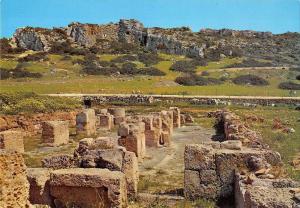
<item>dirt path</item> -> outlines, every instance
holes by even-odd
[[[211,141],[211,137],[214,135],[215,131],[214,129],[207,129],[197,125],[191,126],[186,126],[176,129],[175,130],[172,137],[172,143],[170,147],[152,148],[147,148],[147,157],[139,164],[140,174],[140,178],[142,186],[140,186],[140,193],[151,193],[160,194],[171,193],[176,194],[182,191],[183,187],[184,171],[184,150],[186,144],[195,144],[207,141]]]

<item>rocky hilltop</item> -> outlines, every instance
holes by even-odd
[[[273,34],[270,32],[259,32],[247,30],[241,31],[225,29],[219,30],[207,29],[203,29],[198,32],[194,32],[187,27],[165,29],[156,27],[152,28],[147,28],[140,22],[136,20],[126,20],[122,19],[117,23],[112,23],[100,25],[94,24],[71,23],[67,27],[50,29],[29,27],[17,29],[12,40],[17,46],[25,49],[39,51],[49,51],[53,45],[60,43],[66,43],[71,44],[76,47],[83,47],[87,48],[96,47],[104,50],[108,48],[114,43],[121,43],[132,44],[144,47],[146,49],[154,52],[159,51],[172,54],[177,54],[197,58],[212,58],[222,56],[233,56],[240,54],[249,57],[268,59],[278,63],[299,64],[300,60],[300,33]]]

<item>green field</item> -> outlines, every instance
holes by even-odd
[[[164,60],[153,66],[166,73],[166,76],[96,76],[80,74],[81,65],[71,63],[77,59],[83,59],[83,56],[72,56],[70,60],[64,60],[62,55],[55,55],[51,54],[47,56],[50,60],[41,62],[29,62],[25,63],[25,69],[31,72],[39,72],[43,74],[43,78],[24,78],[4,80],[0,80],[0,93],[5,92],[14,92],[21,91],[41,93],[128,93],[137,92],[151,94],[178,94],[201,95],[228,95],[232,96],[236,95],[267,96],[290,96],[289,90],[284,90],[278,89],[278,83],[285,81],[292,81],[300,83],[295,77],[297,72],[286,70],[275,70],[265,69],[255,70],[247,69],[240,71],[226,71],[221,68],[234,63],[241,62],[242,58],[225,58],[218,62],[211,62],[206,66],[197,68],[197,72],[208,71],[210,75],[207,77],[220,78],[225,74],[230,78],[243,74],[256,74],[265,78],[271,83],[267,86],[247,86],[235,85],[229,80],[220,85],[194,86],[181,86],[175,83],[174,79],[182,73],[171,71],[169,68],[175,61],[188,59],[182,56],[159,54]],[[15,59],[1,59],[0,64],[0,68],[13,69],[18,64],[17,59],[17,54]],[[101,60],[110,61],[119,55],[98,55]],[[140,62],[135,62],[139,68],[145,65]],[[299,89],[296,95],[300,93]]]

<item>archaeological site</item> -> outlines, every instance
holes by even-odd
[[[300,0],[213,0],[157,0],[153,1],[123,0],[106,1],[94,0],[2,0],[0,4],[0,171],[0,208],[300,208],[300,6]]]

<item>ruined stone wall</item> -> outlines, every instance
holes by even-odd
[[[146,103],[161,102],[161,101],[170,103],[175,102],[185,102],[190,103],[196,105],[219,105],[223,106],[235,104],[236,105],[241,105],[251,107],[255,107],[256,105],[269,106],[274,106],[278,104],[295,105],[300,103],[300,98],[296,98],[296,97],[292,99],[288,98],[252,98],[254,99],[248,98],[240,98],[232,96],[226,97],[228,96],[208,96],[210,97],[204,96],[187,96],[165,95],[108,95],[103,94],[97,95],[92,96],[86,95],[81,98],[84,100],[91,100],[95,104],[101,104],[106,103],[119,102],[131,104],[139,104]]]
[[[69,121],[70,127],[74,127],[76,123],[76,115],[77,111],[74,111],[70,112],[65,112],[43,113],[39,113],[31,115],[1,115],[0,118],[0,131],[3,131],[11,129],[16,130],[21,130],[24,134],[26,136],[34,136],[42,133],[42,123],[45,121],[55,121],[53,120]]]
[[[23,158],[21,153],[10,151],[6,151],[0,150],[0,207],[3,208],[26,207],[30,204],[28,203],[29,191],[29,184],[26,177],[26,166]]]
[[[244,147],[232,148],[236,146],[228,145],[223,145],[217,142],[211,144],[195,145],[188,145],[185,147],[184,160],[185,161],[184,186],[185,196],[190,199],[204,198],[215,199],[225,198],[230,196],[233,194],[234,186],[234,176],[236,171],[252,171],[255,166],[253,160],[258,161],[261,166],[257,169],[264,168],[262,164],[269,164],[272,166],[281,166],[281,159],[279,153],[268,150],[253,149]]]

